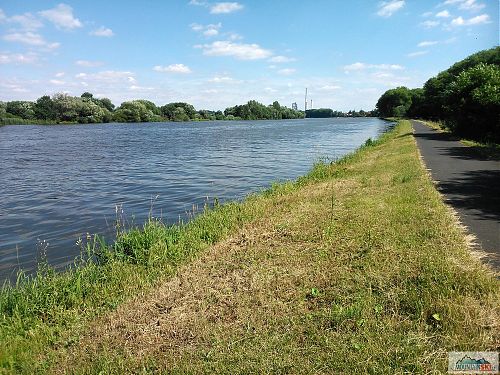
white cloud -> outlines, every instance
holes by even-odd
[[[54,79],[50,79],[52,80],[49,80],[49,84],[50,83],[54,85],[60,85],[58,86],[66,85],[66,82],[64,81]]]
[[[386,71],[382,72],[378,72],[372,73],[372,77],[379,79],[384,79],[393,78],[395,77],[394,74],[390,73]]]
[[[433,12],[432,12],[428,11],[430,12],[426,12],[421,15],[423,17],[429,17],[433,15]]]
[[[438,41],[425,41],[418,43],[417,47],[425,47],[435,45],[439,43]]]
[[[3,38],[4,40],[12,42],[19,42],[24,44],[35,45],[45,45],[46,43],[42,36],[41,35],[36,33],[28,32],[22,33],[18,32],[16,33],[12,33],[4,35]]]
[[[190,68],[187,66],[183,64],[173,64],[166,66],[162,66],[158,65],[154,67],[153,68],[154,71],[161,72],[177,73],[184,74],[188,74],[192,72]]]
[[[243,5],[236,2],[219,2],[221,3],[216,3],[210,7],[210,13],[215,14],[226,14],[234,12],[243,9]]]
[[[202,93],[209,94],[217,94],[219,91],[215,89],[207,89],[202,91],[204,92]]]
[[[63,72],[59,72],[55,74],[56,79],[57,78],[60,78],[64,76],[66,74]]]
[[[114,36],[114,32],[109,28],[107,28],[103,26],[102,26],[97,29],[90,32],[89,34],[94,36],[105,37],[110,37]]]
[[[367,68],[367,64],[361,63],[362,62],[357,62],[352,64],[344,66],[344,70],[347,71],[351,71],[362,70]]]
[[[379,8],[377,12],[377,15],[382,17],[386,17],[386,18],[391,16],[405,5],[405,1],[403,0],[393,0],[389,1],[385,1],[379,4]]]
[[[23,54],[17,53],[13,54],[11,53],[0,53],[0,64],[19,63],[24,64],[28,64],[35,63],[38,59],[38,55],[37,55],[33,53]]]
[[[290,75],[295,73],[296,71],[296,69],[290,68],[286,68],[284,69],[278,70],[277,73],[283,75]]]
[[[235,43],[228,41],[217,41],[210,44],[198,45],[194,47],[203,49],[203,54],[207,56],[231,56],[241,60],[254,60],[267,58],[271,56],[272,52],[261,47],[257,44],[249,44]]]
[[[15,32],[8,34],[4,35],[3,38],[6,41],[13,42],[17,42],[34,46],[44,47],[50,49],[54,49],[59,47],[61,45],[58,43],[49,43],[39,34],[28,31],[26,32]]]
[[[268,93],[274,93],[279,91],[275,89],[270,87],[266,87],[265,86],[264,91]]]
[[[270,57],[269,62],[276,63],[286,63],[296,61],[296,60],[297,59],[284,56],[275,56],[271,58]]]
[[[69,5],[63,4],[59,4],[54,8],[47,10],[39,12],[39,15],[53,23],[57,28],[66,29],[68,30],[82,27],[83,25],[81,21],[73,16],[73,9]]]
[[[35,31],[40,28],[43,27],[43,23],[31,13],[25,13],[20,15],[16,15],[9,17],[6,15],[2,9],[0,9],[0,22],[7,22],[13,24],[17,24],[16,31],[20,30],[25,31]]]
[[[403,66],[396,64],[369,64],[358,62],[352,64],[344,66],[343,68],[345,72],[355,71],[359,71],[369,69],[395,70],[403,70],[404,68]]]
[[[460,16],[452,20],[451,25],[456,26],[461,26],[465,25],[465,20]]]
[[[465,0],[467,1],[462,1],[459,7],[459,9],[469,10],[474,11],[478,11],[484,8],[485,6],[485,4],[481,3],[477,4],[475,0]]]
[[[437,13],[435,16],[439,18],[446,18],[451,17],[451,14],[447,11],[449,10],[444,10],[442,11]]]
[[[7,18],[4,14],[4,17],[8,22],[13,23],[17,23],[21,28],[21,29],[29,31],[33,31],[39,28],[43,27],[43,23],[38,19],[30,13],[25,13],[21,15],[15,15],[11,17]]]
[[[213,24],[206,25],[206,26],[195,23],[194,23],[190,25],[190,26],[193,31],[200,32],[207,37],[210,37],[215,36],[219,34],[219,31],[222,26],[222,24],[221,23]]]
[[[207,2],[203,1],[195,0],[190,0],[189,5],[203,6],[207,6],[208,5]]]
[[[208,29],[202,33],[204,34],[204,35],[208,37],[219,35],[217,34],[219,33],[217,29]]]
[[[7,95],[2,95],[6,98],[12,98],[12,92],[24,94],[18,98],[22,100],[26,98],[25,93],[31,92],[27,88],[22,85],[25,84],[31,86],[32,82],[23,82],[23,84],[20,84],[15,80],[10,80],[4,81],[0,81],[0,88],[4,88],[7,90],[0,90],[4,92],[7,91]]]
[[[226,36],[232,41],[240,40],[244,38],[240,35],[234,32],[229,32],[231,33],[227,33]]]
[[[421,25],[421,26],[428,29],[431,28],[438,26],[440,23],[439,21],[435,21],[427,20],[429,21],[425,21],[419,24]]]
[[[125,82],[134,83],[137,81],[134,77],[134,73],[127,71],[120,71],[106,70],[108,71],[103,71],[95,73],[79,73],[75,75],[75,78],[80,79],[87,81],[96,81],[100,83],[104,82],[108,83]]]
[[[338,85],[325,85],[321,87],[320,86],[319,90],[324,91],[332,91],[341,89],[342,87]]]
[[[223,84],[230,84],[241,83],[241,81],[237,80],[234,79],[229,76],[225,75],[216,75],[216,76],[208,80],[208,82],[212,83]]]
[[[407,57],[416,57],[428,54],[429,51],[425,50],[423,51],[418,51],[407,54]]]
[[[84,67],[97,67],[103,65],[103,62],[97,61],[82,60],[79,60],[75,61],[75,63],[76,65]]]
[[[490,19],[489,15],[485,14],[467,19],[465,19],[460,16],[452,20],[451,23],[452,26],[470,26],[482,24],[490,23]]]
[[[204,26],[196,23],[192,23],[190,26],[193,31],[199,31],[203,30]]]
[[[476,0],[447,0],[442,4],[445,5],[458,5],[459,9],[473,11],[478,11],[484,8],[485,4],[481,3],[477,3]]]
[[[130,85],[128,89],[132,91],[146,92],[149,91],[155,90],[155,88],[153,87],[148,87],[136,85]]]

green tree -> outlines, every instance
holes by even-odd
[[[83,100],[79,107],[79,113],[78,122],[83,123],[94,123],[109,122],[111,118],[110,112],[106,109],[100,106],[95,102],[91,100]]]
[[[500,143],[500,66],[491,64],[480,63],[463,71],[457,76],[455,81],[451,83],[448,92],[446,104],[448,109],[449,118],[451,119],[450,127],[458,133],[468,137],[495,141]]]
[[[6,112],[14,116],[24,119],[34,119],[35,117],[34,107],[34,103],[29,101],[10,101],[12,102],[7,102],[6,107]]]
[[[119,108],[116,109],[114,116],[115,121],[124,122],[147,122],[151,121],[155,119],[155,115],[150,108],[149,110],[146,101],[139,100],[135,100],[122,103]]]
[[[412,101],[412,97],[411,93],[409,89],[405,87],[397,87],[397,88],[388,90],[381,96],[376,105],[377,108],[381,115],[385,117],[404,117],[411,105]]]
[[[183,107],[176,107],[174,110],[172,120],[175,121],[189,121],[190,119],[190,118]]]
[[[169,103],[161,107],[160,106],[161,113],[163,116],[172,121],[188,121],[186,120],[178,120],[179,117],[185,118],[184,115],[186,115],[188,119],[195,119],[197,114],[196,109],[191,104],[180,102],[176,102],[172,103]],[[183,111],[176,111],[178,107]]]
[[[318,109],[313,109],[307,110],[306,115],[306,117],[311,118],[326,118],[335,117],[334,114],[333,110],[328,108],[320,108]]]
[[[36,102],[34,107],[35,117],[41,120],[56,121],[58,118],[57,114],[57,110],[54,102],[49,95],[45,95],[39,98],[38,98]]]
[[[69,122],[77,122],[78,120],[82,101],[81,98],[72,97],[66,94],[60,93],[56,93],[52,98],[57,117],[60,121]]]
[[[5,117],[6,113],[7,103],[0,101],[0,117]]]
[[[93,94],[92,94],[88,92],[85,92],[81,94],[81,97],[82,99],[91,101],[93,98]]]
[[[420,117],[424,110],[423,108],[425,96],[424,95],[424,90],[421,88],[415,88],[417,89],[412,89],[410,90],[411,98],[411,104],[409,108],[408,107],[407,115],[410,117],[417,118],[415,117]]]
[[[113,112],[114,108],[115,110],[115,105],[113,104],[109,98],[99,98],[101,99],[97,99],[97,104],[106,109],[110,112]]]

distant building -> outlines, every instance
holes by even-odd
[[[298,110],[298,107],[296,102],[295,102],[293,103],[292,104],[292,109],[294,110]]]

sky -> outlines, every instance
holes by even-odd
[[[189,102],[199,109],[219,110],[254,99],[268,105],[276,100],[289,107],[296,101],[299,109],[304,109],[304,93],[306,86],[314,108],[331,108],[335,110],[372,110],[383,91],[397,86],[420,87],[431,77],[472,53],[497,46],[499,42],[499,0],[392,0],[382,1],[360,0],[247,0],[224,2],[197,0],[116,0],[95,1],[0,0],[0,100],[34,100],[41,96],[62,92],[77,96],[87,91],[98,97],[108,97],[117,105],[126,100],[147,99],[159,105],[177,101]]]

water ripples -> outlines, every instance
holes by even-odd
[[[315,161],[321,158],[336,159],[355,149],[369,137],[375,138],[389,126],[381,119],[317,119],[282,121],[124,124],[109,124],[58,126],[8,126],[0,127],[0,224],[0,279],[11,278],[19,266],[28,271],[35,266],[38,257],[37,240],[49,241],[47,252],[50,263],[60,267],[66,265],[80,253],[75,241],[87,232],[104,234],[108,239],[112,238],[116,205],[121,205],[130,221],[140,225],[146,220],[154,200],[154,214],[171,223],[176,222],[196,205],[202,206],[206,199],[216,197],[221,201],[243,198],[247,194],[269,186],[272,182],[293,179],[307,172]]]

